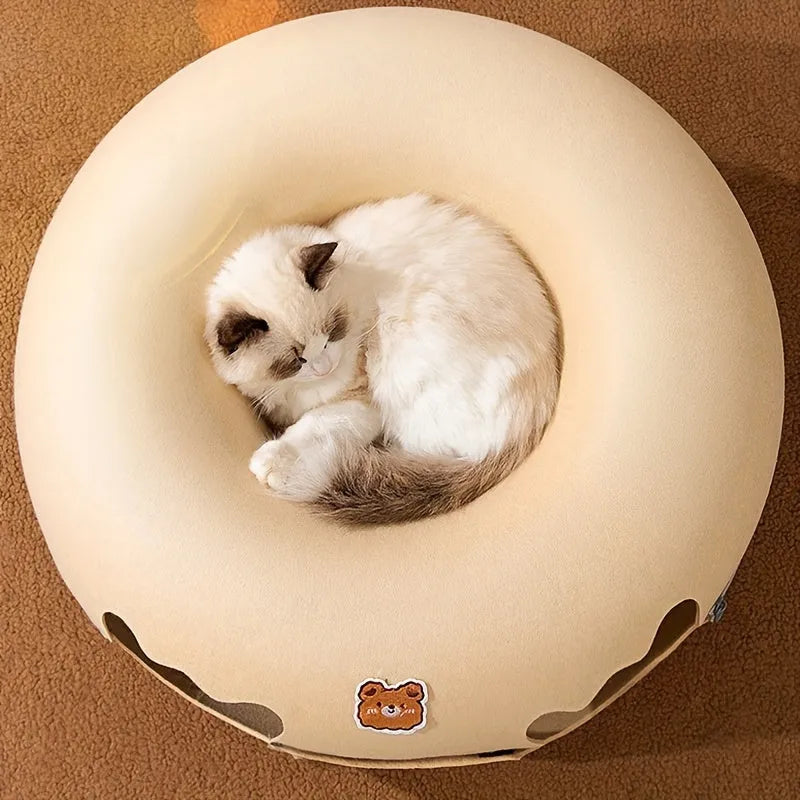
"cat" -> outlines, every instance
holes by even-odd
[[[271,436],[252,456],[250,470],[279,497],[304,502],[344,523],[357,525],[406,522],[451,511],[473,500],[507,476],[537,445],[553,413],[559,382],[558,317],[532,267],[508,237],[490,222],[453,204],[416,194],[362,205],[341,214],[324,227],[304,225],[279,227],[249,239],[224,262],[208,289],[205,336],[217,374],[248,397],[265,420]]]

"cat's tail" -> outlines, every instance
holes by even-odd
[[[396,449],[377,446],[350,449],[344,453],[340,464],[328,485],[313,504],[324,515],[350,525],[387,524],[409,522],[455,510],[475,499],[505,478],[532,451],[535,441],[529,440],[508,446],[503,450],[480,461],[415,456]]]

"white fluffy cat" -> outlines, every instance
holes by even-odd
[[[360,206],[335,218],[326,227],[290,226],[268,231],[246,242],[225,262],[208,290],[206,337],[218,375],[255,402],[275,437],[254,452],[249,469],[280,497],[309,503],[344,522],[357,524],[407,521],[451,510],[471,501],[505,477],[536,446],[552,413],[558,388],[557,321],[532,267],[502,232],[471,213],[420,194]]]

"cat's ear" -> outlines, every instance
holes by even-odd
[[[219,347],[225,351],[228,356],[232,355],[246,340],[270,329],[265,320],[253,316],[245,312],[232,310],[225,313],[220,319],[216,326],[216,336]]]
[[[299,268],[303,271],[307,283],[314,290],[322,289],[328,277],[335,266],[331,260],[332,256],[338,245],[335,241],[321,244],[315,244],[301,248],[297,256]]]

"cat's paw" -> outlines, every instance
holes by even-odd
[[[299,453],[295,448],[282,439],[266,441],[252,456],[249,466],[251,472],[260,482],[279,494],[286,494],[289,482],[297,464]]]
[[[255,452],[250,461],[250,470],[260,482],[282,498],[302,502],[312,501],[318,497],[327,484],[331,472],[332,456],[331,450],[321,441],[315,439],[291,441],[284,437],[281,439],[268,441]]]

